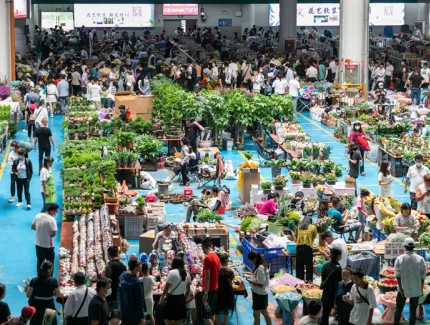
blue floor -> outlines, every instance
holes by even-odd
[[[28,211],[22,208],[16,208],[14,203],[6,203],[9,196],[9,181],[10,167],[6,166],[0,180],[0,187],[4,189],[0,202],[0,207],[3,213],[0,218],[4,219],[3,225],[0,229],[0,235],[3,254],[0,255],[0,282],[5,283],[7,287],[7,292],[5,300],[9,305],[13,315],[19,315],[21,307],[28,303],[24,293],[20,293],[17,286],[22,284],[22,280],[30,278],[36,274],[36,258],[34,248],[34,233],[30,228],[31,222],[40,209],[42,204],[40,193],[39,179],[36,172],[31,184],[32,204],[32,210]],[[311,140],[322,142],[333,147],[332,156],[338,163],[347,164],[344,154],[344,145],[340,143],[332,136],[333,130],[311,120],[308,114],[299,114],[298,121],[306,132],[311,136]],[[225,215],[224,222],[230,226],[230,245],[229,249],[234,262],[241,269],[242,255],[238,249],[239,243],[238,235],[233,228],[239,224],[239,220],[230,212]],[[358,185],[369,188],[373,193],[379,194],[377,182],[378,167],[367,160],[365,164],[366,176],[358,177]],[[251,299],[238,298],[237,308],[238,324],[249,324],[252,318]],[[168,204],[166,208],[168,222],[182,222],[185,218],[186,208],[182,205]],[[50,123],[57,146],[63,141],[63,132],[61,127],[62,117],[55,117]],[[232,159],[235,169],[245,160],[239,151],[222,151],[223,160]],[[61,162],[56,161],[53,167],[57,189],[58,202],[62,201],[62,187],[60,174]],[[234,206],[241,206],[235,180],[227,180],[222,183],[231,189],[231,199]],[[395,197],[403,201],[408,201],[407,196],[403,194],[403,184],[398,180],[392,184]],[[164,169],[152,174],[156,180],[164,180],[170,172]],[[55,247],[59,246],[61,226],[61,212],[57,216],[59,231],[54,241]],[[139,254],[138,240],[130,240],[131,249],[128,254],[133,253]],[[251,140],[247,139],[245,150],[253,151],[254,159],[257,159],[257,154]],[[261,168],[262,179],[271,179],[270,168]],[[32,151],[29,156],[37,171],[37,151]],[[179,193],[184,190],[176,181],[173,186],[173,191]],[[27,135],[23,133],[22,126],[16,136],[17,139],[26,139]],[[191,184],[195,194],[199,194],[196,183]],[[229,324],[236,324],[236,313],[230,320]],[[270,294],[270,302],[273,306],[277,304]],[[149,191],[139,191],[142,195]],[[57,153],[52,154],[56,159]],[[286,170],[282,170],[285,175]],[[426,314],[430,316],[430,311]]]

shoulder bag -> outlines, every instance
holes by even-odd
[[[361,299],[368,305],[370,305],[369,300],[362,295],[360,291],[358,286],[356,286],[357,292]]]
[[[336,265],[329,273],[325,281],[323,282],[321,282],[320,287],[321,290],[324,290],[325,285],[333,273],[339,266]]]
[[[162,315],[164,316],[167,305],[167,298],[165,297],[166,298],[161,297],[161,298],[157,305],[157,314]],[[182,282],[182,279],[172,291],[170,294],[174,294],[173,293],[179,286]]]
[[[66,325],[79,325],[78,322],[77,317],[83,306],[86,300],[88,292],[88,288],[87,286],[84,297],[78,310],[75,314],[74,316],[70,316],[66,318]]]

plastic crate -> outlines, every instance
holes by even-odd
[[[381,232],[381,230],[379,230],[375,227],[369,227],[373,232],[373,238],[374,238],[378,241],[382,241],[386,239],[387,237],[386,235]]]
[[[143,232],[143,216],[139,216],[129,215],[131,216],[126,216],[124,222],[124,235],[125,239],[139,239],[139,237]]]
[[[253,246],[251,242],[252,240],[258,241],[258,239],[251,237],[243,237],[242,241],[243,253],[243,263],[248,269],[252,270],[254,266],[248,259],[248,252],[254,251],[262,255],[266,261],[269,265],[270,269],[270,276],[278,272],[282,269],[288,269],[288,260],[287,256],[283,252],[283,247],[276,248],[258,247]]]
[[[418,250],[414,250],[415,253],[423,257],[425,261],[426,259],[426,250],[422,249]]]

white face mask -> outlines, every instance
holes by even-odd
[[[355,126],[354,128],[355,130],[359,130],[360,128],[360,126]]]
[[[417,162],[416,165],[417,168],[421,168],[422,167],[422,163],[421,162]]]
[[[105,296],[107,297],[111,295],[112,294],[112,290],[110,287],[106,292]]]

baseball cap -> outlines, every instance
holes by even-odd
[[[21,313],[21,317],[28,319],[32,318],[32,317],[36,312],[36,308],[32,306],[25,306],[24,308],[23,306]]]
[[[73,278],[75,282],[81,283],[85,283],[86,279],[85,274],[82,272],[78,272],[74,274]]]
[[[407,237],[404,241],[404,246],[407,247],[415,247],[415,242],[413,238],[409,237]]]

